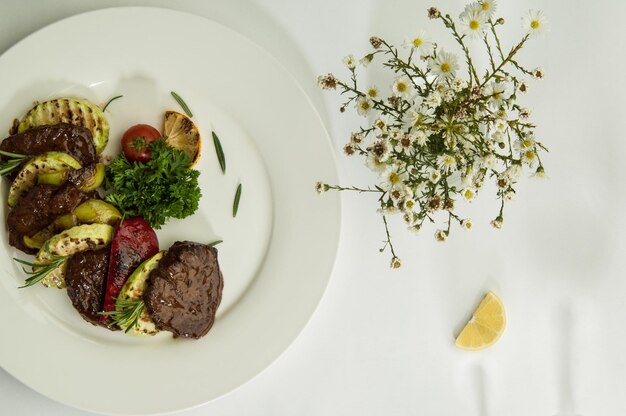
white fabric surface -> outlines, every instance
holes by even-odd
[[[522,56],[529,66],[543,65],[547,80],[534,84],[525,102],[533,109],[539,135],[551,151],[545,160],[550,180],[523,184],[518,200],[510,206],[503,231],[491,231],[485,213],[470,234],[457,230],[446,244],[435,243],[431,228],[416,236],[405,233],[399,223],[392,224],[396,247],[405,264],[398,272],[388,269],[388,256],[376,253],[385,232],[372,201],[361,195],[344,195],[342,236],[337,263],[326,294],[306,329],[284,355],[255,379],[226,396],[198,408],[180,413],[186,416],[267,415],[430,415],[435,416],[626,415],[626,329],[626,280],[620,264],[626,248],[624,211],[626,207],[625,175],[622,159],[626,147],[623,129],[626,51],[621,47],[626,3],[616,0],[591,3],[574,0],[501,2],[499,13],[511,21],[504,40],[509,45],[519,32],[518,17],[530,8],[543,8],[551,22],[551,33],[529,45]],[[326,120],[338,153],[359,120],[355,114],[338,114],[338,95],[320,93],[315,86],[317,73],[342,72],[341,58],[350,52],[360,56],[368,50],[367,38],[374,33],[396,43],[423,27],[437,37],[443,32],[424,15],[430,3],[419,0],[313,0],[147,1],[3,0],[0,4],[0,52],[44,25],[83,11],[122,5],[147,5],[173,8],[202,15],[235,29],[270,51],[297,77]],[[453,345],[453,337],[486,289],[498,292],[505,303],[510,324],[499,344],[478,354],[459,351]],[[41,396],[0,370],[0,415],[87,415]],[[360,162],[338,155],[340,174],[345,184],[367,185],[372,178]],[[461,11],[464,2],[449,0],[431,2],[455,15]],[[495,211],[495,200],[479,206]],[[2,342],[17,334],[2,334]]]

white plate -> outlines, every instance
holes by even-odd
[[[106,110],[112,129],[108,152],[117,153],[120,134],[130,125],[142,122],[159,126],[165,109],[179,109],[169,92],[176,91],[189,103],[204,140],[199,166],[203,193],[199,212],[191,218],[172,222],[157,232],[163,249],[177,240],[211,241],[220,238],[219,254],[225,280],[224,298],[215,325],[209,334],[199,341],[175,340],[165,334],[151,339],[140,339],[90,326],[74,311],[64,291],[36,287],[17,290],[25,276],[10,258],[21,254],[9,247],[5,231],[0,239],[0,320],[3,335],[0,344],[0,366],[43,395],[74,407],[107,414],[141,414],[164,413],[192,407],[219,397],[251,379],[280,355],[304,327],[322,296],[334,261],[338,240],[340,215],[339,198],[334,194],[319,198],[312,187],[317,179],[336,180],[335,164],[328,136],[313,106],[288,72],[264,51],[235,32],[206,19],[170,10],[147,8],[114,8],[83,14],[56,23],[28,37],[0,57],[0,127],[5,130],[32,105],[32,101],[62,96],[82,96],[102,105],[115,94],[125,95]],[[226,176],[219,171],[210,133],[212,128],[220,135],[227,161]],[[231,214],[234,193],[238,182],[244,184],[239,214],[234,220]],[[1,198],[7,198],[4,184]],[[0,208],[5,219],[6,206]]]

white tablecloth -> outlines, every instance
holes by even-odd
[[[484,221],[470,234],[457,230],[446,244],[435,243],[431,228],[416,236],[405,233],[399,223],[391,225],[404,267],[396,272],[389,269],[387,255],[377,255],[385,232],[372,200],[360,195],[344,195],[342,237],[336,265],[327,291],[311,321],[293,345],[277,361],[255,379],[226,396],[182,415],[227,415],[430,415],[435,416],[626,415],[626,280],[620,264],[626,247],[624,235],[626,199],[623,159],[626,149],[623,125],[626,92],[623,18],[626,14],[626,4],[617,0],[588,3],[570,0],[501,2],[499,14],[511,21],[503,41],[510,43],[520,33],[519,16],[530,8],[543,8],[551,22],[551,33],[531,43],[521,57],[531,66],[542,65],[548,75],[543,83],[534,83],[525,103],[533,109],[541,139],[552,150],[545,160],[550,180],[525,183],[508,212],[504,229],[497,233]],[[125,5],[147,5],[173,8],[205,16],[235,29],[270,51],[296,76],[324,117],[338,153],[359,120],[356,115],[338,113],[339,98],[316,89],[316,74],[342,71],[341,57],[351,52],[360,57],[369,50],[367,39],[374,33],[396,43],[424,28],[437,38],[443,31],[426,18],[425,9],[432,4],[417,0],[312,0],[148,1],[4,0],[0,4],[0,53],[33,31],[62,18],[88,10]],[[472,354],[454,348],[453,337],[486,289],[498,292],[507,307],[508,327],[500,343],[488,350]],[[0,369],[0,415],[87,415],[42,397]],[[367,185],[372,178],[361,162],[338,155],[340,174],[344,184]],[[463,2],[450,0],[431,2],[455,15],[462,10]]]

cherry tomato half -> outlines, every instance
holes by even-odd
[[[145,163],[151,159],[151,155],[147,148],[145,145],[161,137],[161,133],[152,126],[145,124],[138,124],[128,129],[124,134],[121,142],[123,151],[127,159],[132,162],[136,162]]]

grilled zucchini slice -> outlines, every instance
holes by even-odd
[[[136,301],[141,300],[144,293],[148,286],[148,280],[151,272],[157,267],[165,252],[161,251],[152,257],[143,262],[129,277],[118,295],[118,303],[125,301]],[[136,324],[127,332],[133,335],[140,336],[151,336],[157,334],[159,331],[145,308],[144,308]],[[120,305],[116,304],[116,309],[121,310],[124,308]],[[125,325],[120,327],[124,330],[128,329]]]
[[[47,241],[45,243],[36,256],[35,264],[48,264],[54,256],[70,256],[82,251],[95,250],[108,246],[112,239],[114,227],[106,224],[86,224],[73,227],[54,236]],[[58,288],[60,289],[65,287],[65,278],[66,262],[63,263],[42,279],[41,283],[45,286]]]
[[[109,131],[109,124],[102,110],[96,105],[85,99],[71,98],[60,98],[39,103],[31,109],[21,121],[18,128],[18,132],[22,132],[36,126],[57,124],[60,123],[67,123],[88,128],[92,134],[96,151],[99,155],[104,149],[108,141]]]
[[[11,207],[15,206],[20,197],[24,195],[27,191],[35,185],[39,174],[46,173],[64,171],[81,168],[81,164],[68,154],[61,152],[48,152],[37,156],[29,160],[19,173],[11,185],[8,196],[8,205]]]

